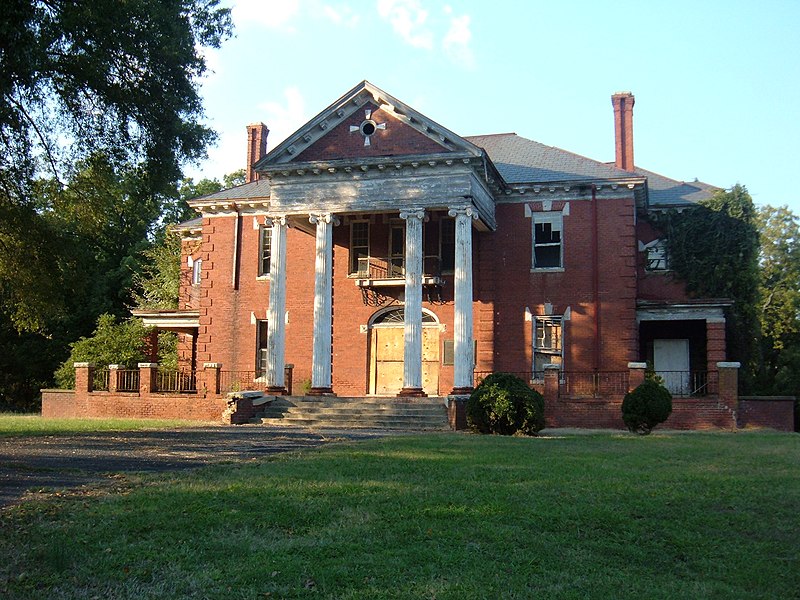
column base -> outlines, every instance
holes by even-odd
[[[336,395],[331,387],[312,387],[305,395],[312,396],[336,396]]]
[[[451,396],[470,396],[475,389],[472,387],[454,387],[450,393]]]
[[[398,392],[397,397],[427,397],[427,395],[422,388],[414,387],[410,387],[406,388],[404,387]]]
[[[286,395],[287,391],[285,387],[281,386],[267,386],[264,391],[267,395]]]

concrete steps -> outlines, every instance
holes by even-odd
[[[278,426],[297,426],[317,428],[348,429],[383,429],[395,431],[448,430],[449,426],[444,398],[386,398],[374,397],[352,398],[326,397],[294,397],[276,396],[257,416],[253,421],[260,424]]]

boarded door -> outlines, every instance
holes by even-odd
[[[379,395],[395,395],[403,388],[404,336],[404,328],[399,326],[380,326],[371,328],[370,371],[370,380],[369,393]],[[439,325],[432,327],[423,327],[422,348],[423,360],[422,369],[423,389],[429,395],[438,395],[439,357]]]
[[[665,387],[672,393],[676,395],[687,395],[690,389],[689,339],[656,339],[653,343],[653,353],[654,369],[657,374],[663,378]]]

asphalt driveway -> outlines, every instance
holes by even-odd
[[[247,425],[231,427],[213,426],[164,430],[121,432],[105,432],[57,436],[0,438],[0,508],[22,501],[27,493],[45,490],[50,492],[112,481],[119,473],[179,471],[214,464],[255,460],[265,455],[318,446],[335,441],[384,436],[386,432],[353,430],[323,432],[298,429],[281,429]]]

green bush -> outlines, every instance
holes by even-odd
[[[643,435],[649,434],[654,427],[668,418],[672,411],[672,396],[666,388],[655,380],[647,379],[635,389],[625,395],[622,405],[622,414],[624,423],[630,431]]]
[[[104,368],[110,364],[119,364],[131,368],[135,367],[137,363],[145,360],[146,337],[150,330],[144,326],[139,319],[131,318],[119,324],[112,315],[104,314],[98,317],[97,326],[92,337],[83,337],[70,344],[71,353],[55,373],[56,383],[63,389],[70,389],[74,387],[74,362],[90,362]]]
[[[494,373],[485,378],[477,387],[468,400],[466,409],[468,425],[480,433],[489,433],[507,435],[518,433],[533,435],[544,428],[544,402],[541,394],[533,390],[520,378],[506,373]]]

